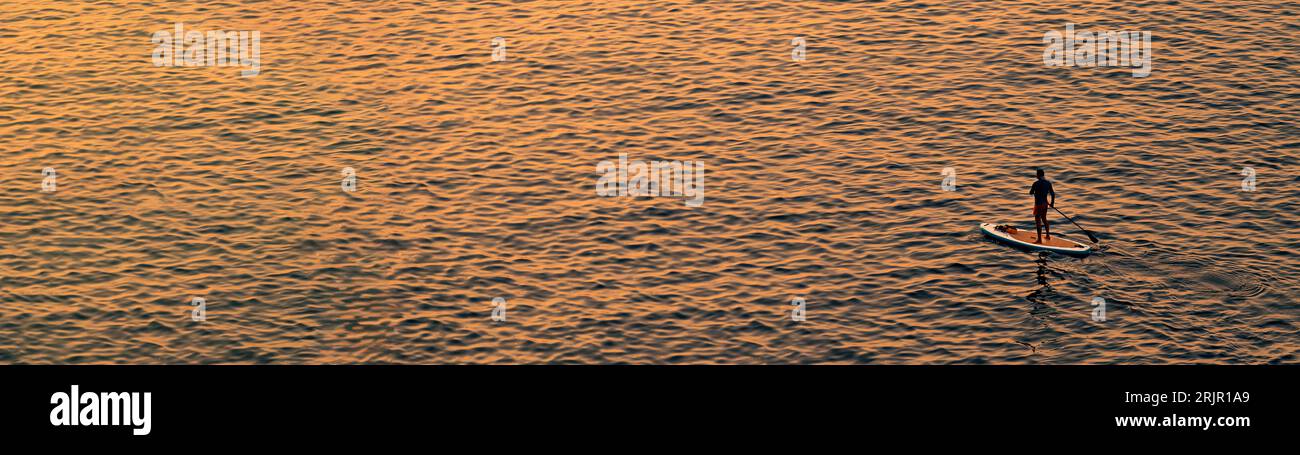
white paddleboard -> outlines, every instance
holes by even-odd
[[[1093,252],[1093,248],[1085,244],[1068,239],[1054,233],[1049,240],[1045,238],[1039,242],[1035,242],[1038,233],[1033,229],[1021,229],[991,223],[981,223],[980,228],[985,235],[996,240],[1018,247],[1036,251],[1050,251],[1069,255],[1084,256]],[[999,230],[999,225],[1005,228]]]

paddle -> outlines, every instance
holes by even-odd
[[[1082,232],[1086,234],[1091,241],[1095,243],[1099,243],[1099,240],[1090,232],[1075,222],[1068,216],[1066,215],[1058,209],[1053,206],[1051,207],[1082,231]]]

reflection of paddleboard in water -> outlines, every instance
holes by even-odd
[[[981,230],[986,236],[1010,245],[1034,251],[1048,251],[1078,256],[1086,256],[1093,252],[1092,247],[1063,237],[1057,234],[1053,234],[1050,239],[1043,238],[1041,242],[1035,243],[1037,235],[1036,231],[1022,230],[1006,225],[999,225],[991,223],[982,223],[980,226]]]

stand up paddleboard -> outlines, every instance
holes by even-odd
[[[1036,230],[1020,229],[1006,225],[999,225],[991,223],[981,223],[980,228],[986,236],[1010,245],[1034,251],[1047,251],[1078,256],[1085,256],[1093,252],[1092,247],[1063,237],[1053,233],[1050,240],[1045,238],[1039,243],[1034,242],[1037,236]]]

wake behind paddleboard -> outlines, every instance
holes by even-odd
[[[1052,235],[1050,240],[1045,238],[1039,243],[1034,242],[1037,236],[1036,231],[1030,230],[1018,229],[1004,225],[1000,230],[999,225],[992,223],[981,223],[980,228],[985,235],[998,241],[1018,247],[1035,251],[1048,251],[1078,256],[1085,256],[1093,252],[1093,248],[1085,244],[1064,238],[1056,234]]]

